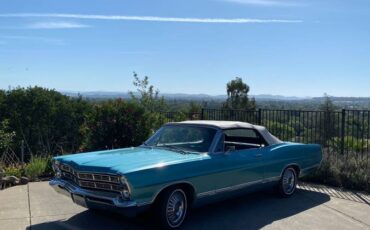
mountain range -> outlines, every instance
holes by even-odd
[[[74,97],[81,96],[86,98],[95,99],[99,99],[120,98],[127,99],[131,97],[130,93],[122,92],[118,92],[96,91],[87,91],[83,92],[69,91],[62,91],[62,93],[68,96]],[[214,100],[225,100],[227,97],[227,95],[219,95],[197,94],[175,93],[163,93],[159,95],[164,97],[169,100],[176,100],[174,99],[183,100],[193,100],[197,101]],[[311,99],[311,97],[305,97],[285,96],[279,95],[262,94],[258,95],[249,95],[254,98],[259,101],[264,100],[272,101],[270,100],[287,100],[287,101]]]

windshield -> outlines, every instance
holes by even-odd
[[[155,134],[144,143],[145,146],[157,147],[170,148],[176,150],[187,152],[208,152],[214,137],[217,131],[211,128],[190,126],[182,125],[167,125],[158,130]]]

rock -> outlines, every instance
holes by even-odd
[[[15,176],[7,176],[2,178],[3,183],[8,184],[14,185],[18,183],[19,181],[19,179]]]
[[[19,184],[22,185],[28,184],[29,180],[27,177],[21,177],[19,181]]]
[[[4,169],[3,171],[0,167],[0,181],[5,175]]]

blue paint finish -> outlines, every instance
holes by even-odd
[[[312,167],[317,167],[321,161],[321,148],[319,145],[309,144],[309,145],[286,142],[265,147],[245,150],[240,150],[227,153],[213,154],[183,154],[179,152],[167,150],[159,148],[137,147],[60,156],[53,159],[70,165],[79,171],[109,173],[120,174],[125,176],[131,188],[131,198],[139,204],[144,204],[151,203],[155,198],[158,193],[168,186],[178,183],[184,183],[193,187],[196,194],[206,193],[213,191],[246,183],[266,180],[279,177],[286,166],[290,165],[294,165],[302,169],[311,168],[304,173],[312,172]],[[254,187],[259,184],[252,183]]]
[[[137,147],[127,148],[113,150],[109,150],[85,153],[77,154],[56,157],[53,159],[69,164],[77,170],[82,171],[113,173],[127,174],[135,171],[139,171],[151,168],[161,167],[168,165],[181,163],[204,159],[206,155],[200,154],[182,154],[178,152],[155,148]]]

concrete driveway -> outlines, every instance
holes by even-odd
[[[182,229],[274,229],[359,229],[370,229],[370,195],[351,192],[345,192],[318,185],[302,185],[293,198],[281,199],[268,192],[249,195],[207,206],[193,210]],[[92,212],[76,205],[69,199],[56,193],[48,186],[47,182],[38,182],[23,186],[13,187],[0,191],[0,230],[20,229],[24,230],[59,229],[67,229],[74,230],[87,229],[91,230],[98,229],[153,229],[149,216],[143,216],[133,219],[128,219],[116,214],[99,212]]]

